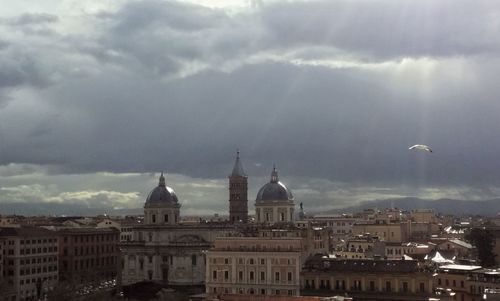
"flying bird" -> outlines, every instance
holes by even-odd
[[[429,146],[425,145],[424,145],[416,144],[418,145],[414,145],[410,147],[409,146],[409,150],[413,150],[413,149],[425,151],[433,153],[431,152],[433,152]]]

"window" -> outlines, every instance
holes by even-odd
[[[165,214],[164,217],[164,222],[167,223],[168,223],[168,214]]]
[[[215,280],[217,279],[217,271],[214,270],[212,274],[212,279]]]
[[[425,292],[425,283],[421,282],[420,281],[419,288],[420,292],[423,293]]]
[[[227,280],[229,279],[229,271],[225,270],[227,271],[224,271],[224,279]]]
[[[403,282],[403,292],[408,292],[408,282]]]
[[[195,266],[197,265],[197,259],[196,255],[192,255],[192,259],[191,257],[192,261],[192,265]]]
[[[249,277],[250,275],[250,280],[252,280],[253,282],[254,278],[254,272],[252,271],[250,271]]]
[[[292,281],[292,273],[290,272],[288,272],[288,280],[289,282]]]
[[[265,272],[261,271],[260,276],[261,274],[260,280],[263,281],[265,280]]]
[[[239,280],[243,280],[243,271],[239,271]]]
[[[156,216],[154,213],[152,216],[152,223],[156,223]]]
[[[280,273],[279,272],[275,272],[275,280],[277,283],[280,279]]]

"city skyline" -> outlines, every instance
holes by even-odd
[[[242,152],[242,161],[249,178],[249,205],[252,209],[257,189],[268,181],[273,164],[277,165],[281,178],[305,207],[327,210],[366,201],[410,196],[428,199],[486,200],[499,197],[500,162],[497,158],[500,148],[497,136],[500,109],[498,79],[500,5],[491,2],[421,1],[411,3],[350,1],[155,1],[45,1],[20,1],[0,12],[0,207],[7,202],[43,202],[74,203],[121,208],[141,208],[160,171],[167,172],[167,183],[176,190],[186,214],[227,211],[227,179],[238,147]],[[434,150],[432,154],[407,151],[413,144],[427,144]]]

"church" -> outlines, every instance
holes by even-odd
[[[248,215],[248,177],[244,171],[238,151],[233,169],[229,177],[229,220],[225,222],[215,222],[191,224],[181,224],[180,219],[181,204],[174,190],[166,184],[166,180],[163,174],[159,177],[158,185],[148,194],[144,207],[144,224],[133,227],[131,241],[121,243],[122,266],[121,277],[123,286],[143,281],[151,281],[171,285],[204,285],[206,281],[207,254],[213,247],[217,237],[225,237],[244,236],[246,232],[261,228],[267,228],[282,225],[293,226],[294,219],[294,199],[290,190],[279,180],[276,168],[272,170],[270,181],[259,190],[255,202],[256,218],[254,222],[250,222]]]

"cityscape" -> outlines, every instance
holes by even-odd
[[[0,6],[0,301],[359,301],[467,301],[500,300],[500,72],[500,2],[482,0],[145,0],[15,0]]]
[[[276,166],[272,168],[268,183],[264,183],[253,200],[249,202],[248,179],[238,150],[228,181],[228,215],[216,215],[208,217],[182,216],[182,199],[167,182],[167,177],[161,172],[156,185],[145,198],[143,215],[119,217],[106,216],[4,216],[0,217],[1,283],[3,300],[285,300],[496,300],[500,295],[500,216],[442,215],[431,209],[404,210],[396,208],[368,209],[358,212],[339,214],[308,214],[283,182]],[[254,214],[248,214],[251,206],[255,207]]]

